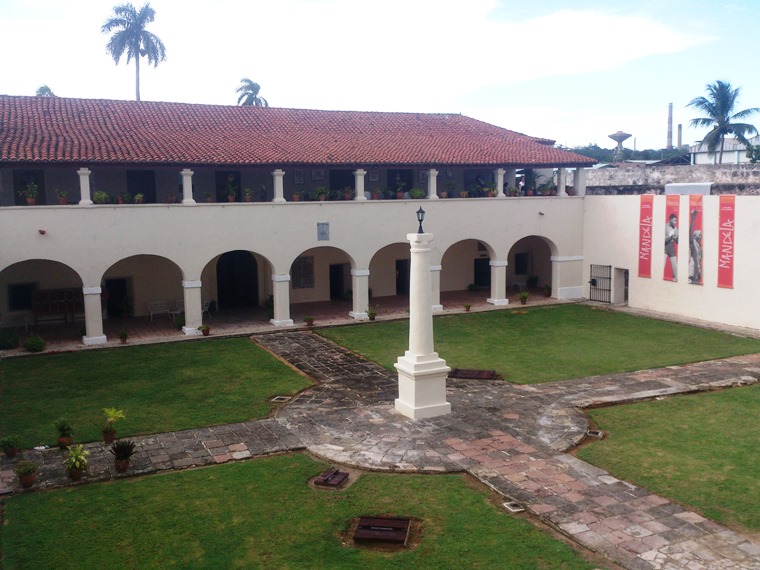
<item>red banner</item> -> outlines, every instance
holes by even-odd
[[[735,196],[731,195],[721,195],[719,198],[719,236],[718,259],[718,287],[725,288],[733,288],[734,250],[735,222]]]
[[[691,194],[689,198],[690,224],[689,227],[689,283],[703,285],[703,222],[702,223],[703,204],[702,195]]]
[[[680,195],[666,195],[665,220],[666,218],[664,249],[665,251],[664,280],[672,281],[676,282],[678,277],[678,250],[679,234],[678,221],[679,215]]]
[[[638,277],[651,278],[652,240],[653,214],[653,195],[640,195],[640,202],[639,246],[638,265]]]

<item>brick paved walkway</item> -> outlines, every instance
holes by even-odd
[[[449,380],[447,391],[453,414],[415,422],[395,413],[396,375],[308,332],[291,332],[256,336],[256,341],[316,379],[319,384],[297,396],[272,419],[135,438],[138,448],[131,474],[192,467],[305,448],[326,460],[371,469],[436,472],[465,470],[506,497],[520,502],[531,513],[584,546],[602,553],[622,566],[633,569],[718,568],[760,569],[760,544],[732,532],[639,487],[615,479],[608,474],[563,452],[582,440],[589,424],[578,408],[601,403],[619,403],[665,395],[756,383],[760,377],[760,354],[690,365],[530,386],[517,386],[498,381]],[[46,488],[67,484],[58,449],[24,454],[42,464],[39,487]],[[84,480],[102,480],[115,477],[106,445],[93,443],[86,446],[91,452],[91,472]],[[16,490],[11,460],[0,461],[0,493]]]

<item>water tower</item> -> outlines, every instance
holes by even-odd
[[[622,160],[623,156],[623,142],[632,136],[631,134],[628,134],[621,131],[618,131],[608,136],[618,143],[614,153],[614,160],[618,161]]]

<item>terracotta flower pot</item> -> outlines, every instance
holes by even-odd
[[[36,481],[37,477],[37,473],[26,473],[28,474],[19,475],[18,478],[20,485],[24,488],[29,488],[33,486]]]
[[[127,471],[129,467],[130,461],[129,459],[115,459],[114,464],[115,470],[120,473],[123,473]]]
[[[64,197],[59,197],[58,199],[59,205],[68,205],[68,198]]]
[[[57,438],[57,443],[59,447],[59,448],[64,449],[70,445],[72,445],[71,444],[73,440],[72,436],[63,436]]]
[[[235,202],[235,196],[233,195],[228,195],[227,198],[228,202]]]
[[[208,336],[210,333],[210,328],[204,328],[206,329],[202,329],[202,332],[201,330],[203,336]]]
[[[299,202],[300,200],[300,195],[298,194],[294,194],[292,197],[292,201],[295,202]]]
[[[105,443],[113,443],[115,440],[115,431],[105,431],[105,430],[101,433],[103,433],[103,438]]]
[[[79,481],[82,479],[84,472],[82,469],[77,469],[72,468],[68,469],[68,474],[69,478],[73,481]]]
[[[36,205],[36,198],[26,198],[26,201],[28,205]]]

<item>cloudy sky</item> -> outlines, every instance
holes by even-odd
[[[142,100],[234,105],[240,78],[248,77],[262,85],[261,93],[273,106],[324,109],[460,113],[510,129],[556,140],[567,147],[594,143],[607,148],[615,145],[606,135],[621,130],[633,134],[625,146],[641,149],[665,147],[668,103],[674,103],[674,124],[683,123],[685,145],[700,140],[706,131],[690,129],[687,122],[698,114],[685,107],[691,99],[704,93],[705,85],[719,79],[743,87],[739,108],[760,106],[760,75],[756,71],[756,28],[760,20],[760,3],[755,0],[532,0],[386,0],[377,3],[366,0],[151,0],[157,19],[148,29],[164,40],[168,59],[156,68],[143,67],[141,77]],[[63,97],[134,99],[134,63],[116,65],[104,48],[108,37],[99,31],[117,0],[0,0],[0,94],[31,95],[44,83]]]

